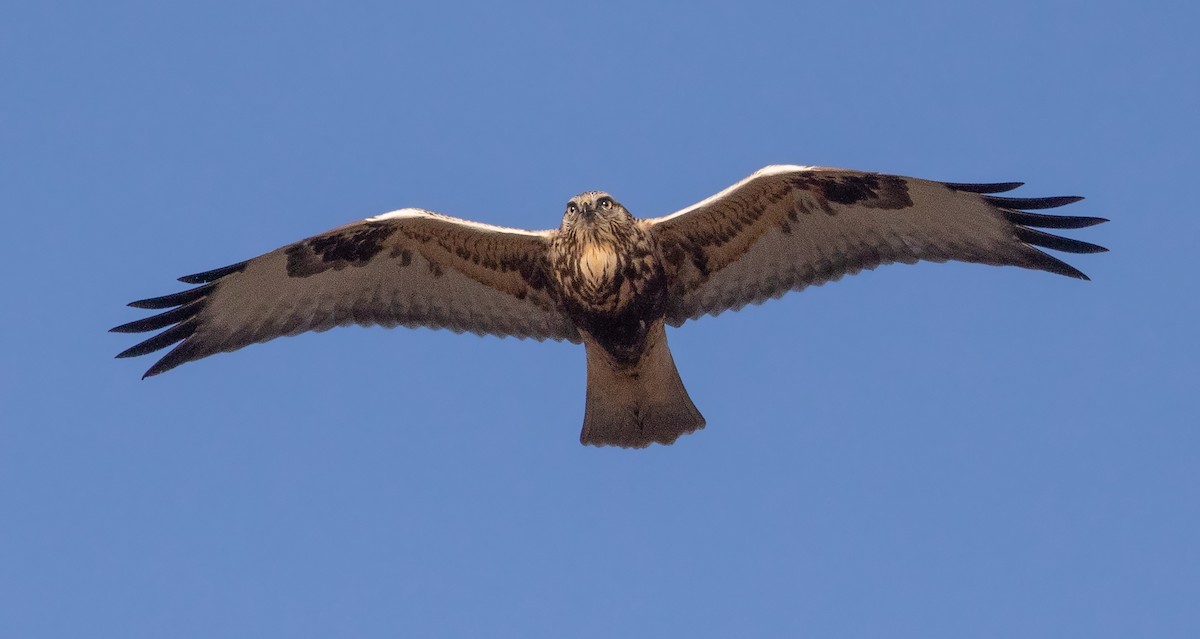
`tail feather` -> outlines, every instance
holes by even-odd
[[[635,366],[624,366],[615,362],[604,349],[590,340],[584,340],[587,354],[587,396],[583,429],[580,438],[581,443],[599,446],[610,445],[641,448],[653,443],[671,444],[680,436],[703,428],[706,422],[694,405],[682,383],[667,344],[665,330],[661,324],[648,335],[646,352]]]

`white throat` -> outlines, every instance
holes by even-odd
[[[579,263],[580,271],[585,281],[594,286],[610,281],[615,277],[618,265],[618,259],[615,247],[612,243],[603,241],[591,241],[583,244]]]

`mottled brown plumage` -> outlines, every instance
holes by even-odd
[[[586,348],[588,372],[587,397],[581,442],[588,444],[634,446],[672,442],[680,435],[703,427],[704,421],[683,386],[667,345],[664,322],[669,290],[663,263],[650,228],[640,223],[606,192],[588,192],[572,198],[549,251],[551,268],[560,293],[560,308],[578,329]]]
[[[113,328],[117,332],[164,331],[117,355],[130,358],[176,345],[145,373],[148,377],[197,359],[279,337],[346,324],[422,326],[522,338],[565,340],[584,343],[589,366],[582,443],[634,447],[670,442],[705,425],[681,382],[667,343],[665,325],[741,307],[887,263],[954,260],[1040,269],[1086,280],[1082,273],[1036,247],[1079,253],[1099,252],[1102,247],[1036,230],[1081,228],[1106,221],[1100,218],[1047,215],[1031,212],[1077,202],[1077,197],[1011,198],[993,195],[1015,189],[1020,183],[958,184],[836,169],[773,165],[716,195],[664,218],[638,220],[607,193],[589,192],[571,198],[559,229],[534,232],[490,226],[416,209],[404,209],[342,227],[244,262],[180,279],[198,287],[130,305],[165,312]]]

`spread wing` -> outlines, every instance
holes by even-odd
[[[479,224],[416,209],[405,209],[351,224],[234,265],[181,278],[183,282],[200,286],[175,294],[132,302],[130,307],[171,310],[116,327],[113,332],[164,331],[123,352],[118,357],[138,356],[178,344],[147,371],[149,377],[190,361],[280,337],[350,324],[441,328],[523,338],[579,341],[575,325],[558,311],[546,256],[551,231],[531,232]]]
[[[1046,215],[1029,211],[1053,208],[1079,201],[1080,197],[1010,198],[993,195],[1017,188],[1022,183],[956,184],[846,170],[795,166],[771,166],[720,193],[672,215],[644,221],[658,241],[673,290],[666,320],[676,327],[687,320],[745,306],[887,263],[954,260],[1038,269],[1087,280],[1083,273],[1036,247],[1076,253],[1102,252],[1104,247],[1043,232],[1035,228],[1076,229],[1108,221],[1102,218]]]

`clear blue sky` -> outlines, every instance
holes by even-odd
[[[1092,2],[678,4],[621,3],[177,3],[6,3],[0,10],[0,202],[4,212],[0,363],[0,637],[276,637],[1200,637],[1200,510],[1196,245],[1200,84],[1196,5]],[[1068,258],[1094,280],[960,264],[889,267],[670,332],[681,375],[710,426],[671,447],[634,451],[580,447],[585,368],[582,348],[418,330],[348,329],[275,341],[139,381],[150,360],[113,360],[132,340],[105,330],[144,315],[124,303],[179,290],[175,277],[241,260],[349,221],[410,205],[526,229],[557,226],[565,199],[585,189],[610,190],[639,216],[665,215],[774,162],[839,166],[960,182],[1026,180],[1025,195],[1087,195],[1064,213],[1112,217],[1112,223],[1070,235],[1111,247],[1112,253]]]

